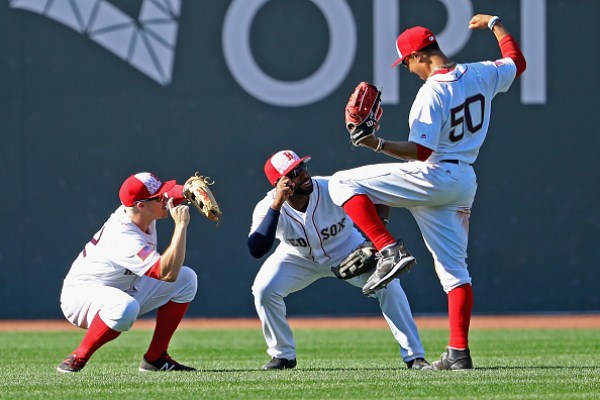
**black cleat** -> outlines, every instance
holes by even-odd
[[[408,251],[404,246],[403,241],[397,241],[396,244],[387,247],[380,252],[379,259],[375,272],[369,278],[362,290],[364,295],[369,295],[378,290],[385,288],[389,282],[402,273],[408,271],[416,264],[416,260]]]
[[[420,370],[433,370],[432,366],[423,358],[416,358],[416,359],[406,362],[406,364],[409,369]]]
[[[469,349],[460,350],[447,347],[445,352],[441,355],[441,359],[434,362],[432,366],[434,370],[450,370],[454,371],[469,370],[474,368],[472,360]]]
[[[290,359],[279,358],[273,357],[269,362],[262,366],[261,370],[275,370],[290,369],[295,368],[297,364],[296,359]]]
[[[77,356],[77,354],[72,354],[69,356],[57,366],[56,370],[61,373],[71,373],[78,372],[85,367],[88,360]]]
[[[183,365],[172,359],[168,354],[169,353],[164,352],[159,359],[151,362],[146,359],[145,356],[142,359],[139,369],[139,371],[144,372],[148,372],[163,371],[167,372],[174,371],[196,371],[196,369],[188,366]]]

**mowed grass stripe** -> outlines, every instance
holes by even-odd
[[[398,346],[389,331],[357,329],[300,329],[295,332],[298,354],[298,369],[285,371],[259,371],[260,366],[268,360],[261,332],[256,329],[182,329],[175,334],[170,350],[173,358],[199,369],[196,373],[139,373],[137,368],[152,334],[152,330],[136,330],[125,333],[99,350],[84,370],[77,374],[58,374],[54,368],[80,341],[84,331],[56,332],[0,332],[0,348],[3,364],[0,374],[0,399],[151,399],[174,398],[238,399],[381,399],[418,398],[437,399],[576,399],[600,397],[600,331],[592,329],[530,330],[474,330],[470,341],[476,370],[467,372],[425,372],[407,370],[400,357]],[[435,360],[443,350],[448,336],[446,330],[422,330],[421,335],[429,360]]]

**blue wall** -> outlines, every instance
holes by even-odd
[[[270,187],[261,170],[267,156],[285,147],[312,156],[311,173],[321,175],[368,163],[390,161],[384,156],[349,147],[342,116],[343,106],[357,82],[365,80],[384,86],[383,137],[398,141],[407,137],[407,114],[421,81],[402,70],[388,68],[395,57],[394,36],[408,25],[429,25],[456,62],[498,58],[499,49],[490,31],[464,32],[472,12],[498,14],[523,46],[530,68],[508,93],[497,97],[489,135],[476,166],[480,184],[472,215],[469,264],[474,279],[475,313],[592,311],[600,309],[597,246],[600,238],[600,214],[597,207],[599,174],[598,161],[597,97],[599,56],[598,1],[515,0],[499,2],[422,0],[218,1],[100,1],[96,10],[61,8],[49,1],[0,1],[0,130],[3,143],[0,152],[0,181],[5,189],[0,221],[0,318],[60,318],[59,297],[62,280],[80,249],[118,205],[118,187],[129,174],[146,170],[181,181],[197,170],[211,177],[225,217],[219,227],[195,214],[189,229],[187,263],[197,271],[201,287],[189,315],[207,317],[255,316],[249,288],[261,262],[250,257],[245,246],[253,207]],[[415,314],[446,312],[446,301],[413,218],[403,210],[393,211],[391,232],[403,238],[420,262],[402,281]],[[377,314],[377,304],[343,281],[323,280],[288,299],[289,315],[350,314]],[[158,222],[162,249],[169,244],[172,221]],[[123,22],[119,29],[101,24]]]

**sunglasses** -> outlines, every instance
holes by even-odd
[[[303,162],[287,174],[286,175],[289,179],[293,179],[299,176],[302,172],[307,170],[307,167],[305,163]]]
[[[162,194],[161,196],[145,199],[136,201],[136,203],[147,202],[157,201],[158,202],[162,202],[164,201],[164,197]]]

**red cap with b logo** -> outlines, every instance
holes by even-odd
[[[300,164],[311,159],[310,155],[300,158],[293,150],[283,150],[276,153],[269,158],[265,164],[264,171],[267,178],[272,185],[275,185],[280,178],[286,175]]]

